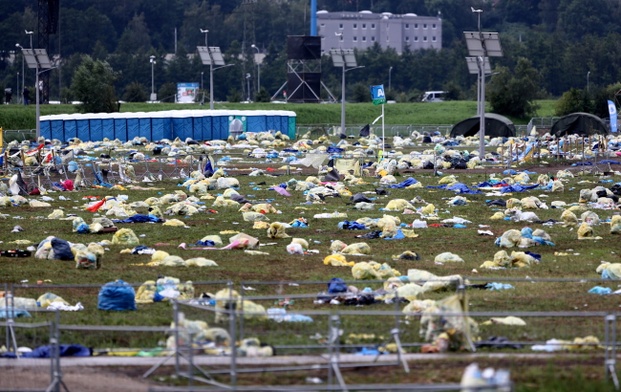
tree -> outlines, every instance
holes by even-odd
[[[126,86],[123,96],[123,100],[129,102],[144,102],[148,100],[148,94],[144,86],[137,82],[133,82]]]
[[[177,86],[176,84],[172,82],[168,82],[163,84],[158,91],[158,97],[161,102],[175,102],[175,98],[177,93]]]
[[[560,99],[556,102],[555,113],[558,116],[563,116],[571,113],[578,112],[589,112],[590,110],[589,100],[587,95],[585,91],[583,90],[573,88],[563,94]]]
[[[112,112],[118,111],[117,101],[114,89],[115,73],[108,63],[98,60],[94,60],[88,55],[82,56],[82,62],[75,72],[72,82],[71,88],[73,97],[82,102],[78,107],[78,110],[83,113]]]
[[[491,80],[489,87],[486,91],[492,110],[496,113],[521,118],[534,115],[537,109],[537,105],[534,101],[539,95],[541,88],[539,84],[540,76],[536,69],[533,68],[530,61],[525,58],[519,58],[513,73],[506,67],[499,67],[495,76]]]

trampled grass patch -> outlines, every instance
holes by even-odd
[[[168,227],[158,223],[117,223],[118,228],[130,228],[139,236],[141,244],[187,259],[198,256],[216,260],[218,267],[147,267],[152,256],[121,253],[132,246],[106,244],[101,268],[97,270],[76,269],[73,261],[0,257],[0,283],[16,284],[16,295],[35,299],[47,292],[53,292],[71,303],[81,302],[85,309],[77,312],[61,312],[61,324],[68,325],[148,326],[167,327],[173,319],[170,303],[139,304],[135,312],[111,312],[97,310],[97,295],[102,284],[120,279],[138,286],[145,281],[170,276],[195,283],[195,294],[212,293],[226,286],[221,282],[232,281],[236,289],[247,288],[247,295],[273,297],[256,301],[266,308],[282,306],[282,302],[294,297],[287,307],[290,311],[328,311],[332,309],[392,311],[401,309],[407,304],[381,303],[358,307],[315,303],[316,295],[325,290],[329,279],[340,278],[360,288],[381,289],[384,282],[355,282],[350,268],[326,266],[322,261],[330,252],[331,241],[338,239],[346,243],[365,242],[372,248],[369,256],[347,256],[348,261],[374,261],[387,264],[405,276],[409,269],[421,269],[440,276],[461,275],[470,283],[466,291],[471,312],[617,312],[620,303],[615,295],[602,296],[587,293],[596,284],[618,289],[614,281],[599,281],[595,270],[601,261],[618,262],[617,237],[610,234],[606,223],[593,227],[600,240],[577,240],[576,229],[557,224],[563,211],[559,208],[537,209],[538,224],[489,219],[494,213],[506,209],[487,205],[486,201],[509,196],[464,193],[467,205],[453,206],[448,203],[456,194],[451,191],[434,188],[442,178],[425,169],[401,175],[398,180],[413,176],[423,187],[412,189],[388,189],[389,195],[379,197],[372,191],[380,186],[378,177],[364,177],[365,184],[348,186],[351,193],[365,192],[374,199],[375,208],[370,211],[357,211],[347,196],[328,198],[322,203],[308,203],[303,192],[290,190],[291,197],[285,197],[268,188],[294,178],[301,180],[314,172],[286,175],[283,170],[274,170],[275,176],[248,177],[244,171],[229,169],[241,184],[238,191],[253,203],[269,202],[281,213],[268,215],[270,221],[288,223],[300,217],[307,219],[309,228],[287,228],[287,235],[305,239],[317,253],[290,256],[285,248],[292,238],[269,239],[265,229],[252,229],[253,224],[243,220],[239,207],[212,207],[213,200],[201,200],[207,210],[191,215],[165,216],[183,221],[187,227]],[[167,179],[154,183],[141,183],[147,190],[88,188],[73,192],[50,192],[52,207],[11,206],[0,209],[5,216],[0,222],[2,249],[23,248],[13,242],[28,239],[34,246],[48,236],[55,236],[71,242],[88,243],[112,239],[112,234],[80,234],[73,232],[72,219],[47,219],[54,209],[63,209],[65,217],[81,216],[87,223],[106,212],[92,213],[84,210],[89,201],[85,196],[125,198],[130,203],[181,191],[191,194],[181,186],[183,179]],[[418,208],[434,203],[438,218],[427,219],[430,228],[413,230],[419,236],[400,240],[362,239],[355,237],[369,232],[338,229],[339,219],[314,218],[315,214],[344,212],[350,222],[364,217],[379,218],[386,214],[398,217],[404,226],[421,217],[419,213],[407,214],[381,210],[392,198],[411,200],[417,197],[425,201]],[[493,325],[480,325],[480,337],[503,336],[526,343],[541,342],[551,338],[567,339],[592,335],[603,339],[603,319],[531,315],[522,317],[528,322],[528,328]],[[541,255],[541,261],[526,268],[487,270],[480,267],[485,260],[492,260],[499,249],[493,242],[508,229],[521,229],[526,226],[546,230],[555,246],[538,246],[526,249]],[[253,320],[244,321],[245,331],[274,346],[303,345],[310,335],[328,331],[328,319],[317,315],[312,325],[283,325]],[[69,331],[63,333],[62,339],[103,349],[125,347],[151,348],[160,346],[166,335],[155,333],[142,334]],[[206,235],[218,234],[226,230],[240,231],[258,238],[266,255],[251,255],[239,250],[215,250],[193,249],[195,243]],[[565,181],[565,192],[531,191],[512,194],[516,199],[534,195],[549,205],[555,200],[578,206],[580,189],[611,184],[599,181],[611,179],[585,173],[580,177],[575,169],[576,177]],[[342,320],[346,331],[371,333],[387,339],[395,317],[360,317],[353,315]],[[449,173],[473,189],[493,174],[502,179],[501,170],[486,169],[482,171],[457,171]],[[414,318],[401,326],[407,351],[418,352],[421,344],[419,320]],[[464,263],[435,263],[435,257],[442,252],[454,252],[463,259]],[[454,217],[468,219],[465,229],[432,224]],[[474,287],[491,282],[511,284],[514,289],[494,291]],[[417,252],[420,260],[399,260],[392,257],[406,251]],[[539,174],[557,174],[548,167],[535,165],[527,168]],[[420,299],[442,299],[453,292],[423,294]],[[617,211],[592,209],[604,221]],[[188,319],[212,317],[188,309]],[[279,168],[280,162],[257,162],[252,164]],[[23,232],[10,232],[14,225],[22,226]],[[479,234],[478,230],[492,231],[492,236]],[[490,316],[477,316],[476,320],[481,323]],[[531,174],[531,182],[537,181],[537,174]],[[226,245],[230,236],[221,234]],[[518,350],[529,353],[529,345]],[[223,190],[211,190],[216,197]],[[496,348],[481,352],[498,352]]]

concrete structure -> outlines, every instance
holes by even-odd
[[[442,49],[442,17],[421,16],[411,13],[397,15],[387,12],[377,14],[370,11],[350,12],[330,12],[322,10],[317,12],[318,33],[322,38],[322,54],[328,53],[330,49],[336,48],[364,50],[371,47],[377,42],[382,49],[393,48],[400,54],[408,47],[412,50],[427,49]]]

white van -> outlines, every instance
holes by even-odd
[[[444,101],[444,96],[445,98],[446,92],[444,91],[426,91],[423,95],[423,96],[421,100],[423,102],[440,102]]]

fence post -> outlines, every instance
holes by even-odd
[[[61,384],[67,392],[68,389],[62,380],[62,371],[60,363],[60,333],[59,329],[60,321],[60,310],[55,310],[55,317],[54,321],[50,323],[50,341],[51,351],[50,355],[51,363],[50,369],[51,383],[49,388],[48,386],[48,391],[56,392],[60,392]]]
[[[613,314],[609,314],[605,316],[605,368],[606,376],[611,378],[614,384],[616,390],[619,390],[619,383],[616,371],[616,316]]]
[[[229,315],[229,333],[231,341],[231,360],[230,365],[230,385],[234,388],[236,387],[237,379],[237,363],[236,365],[237,353],[235,343],[237,340],[236,326],[237,320],[237,311],[236,307],[231,308],[233,309],[228,309]],[[233,281],[228,281],[227,284],[229,291],[230,298],[228,299],[230,304],[232,300],[233,286]],[[243,321],[243,306],[242,304],[241,313],[242,311],[241,318]],[[243,303],[243,297],[241,301]]]
[[[336,314],[331,316],[330,315],[329,326],[328,340],[330,355],[330,364],[328,370],[328,384],[329,386],[333,385],[333,379],[336,378],[341,388],[341,391],[348,392],[347,388],[339,368],[340,338],[342,332],[340,328],[340,316]]]

